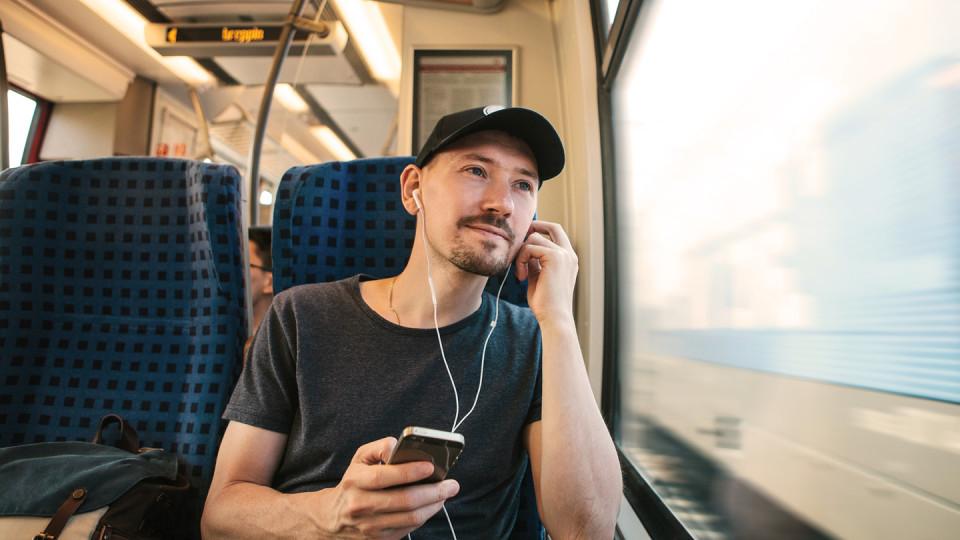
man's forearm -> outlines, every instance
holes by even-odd
[[[320,516],[311,514],[308,509],[323,508],[315,499],[324,497],[324,491],[292,494],[285,494],[268,487],[246,482],[238,482],[221,489],[214,500],[208,500],[202,518],[202,531],[204,540],[227,539],[250,539],[275,538],[279,539],[318,538]]]
[[[621,496],[622,484],[618,457],[590,388],[574,324],[572,319],[541,324],[543,351],[540,489],[545,522],[554,538],[575,538],[612,537]]]

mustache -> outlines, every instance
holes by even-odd
[[[506,219],[506,218],[497,216],[490,214],[482,214],[475,216],[465,217],[458,220],[457,225],[460,228],[470,226],[477,223],[492,226],[501,229],[508,237],[511,243],[515,240],[516,236]]]

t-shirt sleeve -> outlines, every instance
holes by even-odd
[[[223,415],[224,419],[238,422],[285,434],[289,433],[298,399],[296,377],[296,360],[292,352],[291,340],[280,313],[282,303],[275,299],[261,324],[250,348],[249,356],[236,387]]]

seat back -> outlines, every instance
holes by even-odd
[[[204,490],[212,472],[222,426],[220,417],[238,372],[245,333],[244,282],[241,251],[247,244],[242,238],[238,173],[234,167],[181,160],[144,158],[108,158],[83,161],[49,162],[6,170],[0,179],[0,446],[47,441],[89,440],[101,415],[117,411],[137,429],[144,445],[176,452],[186,464],[191,481]]]
[[[410,254],[416,230],[416,220],[401,205],[399,176],[405,167],[415,160],[412,156],[362,159],[346,162],[335,162],[292,168],[283,177],[278,190],[274,209],[272,250],[275,294],[294,285],[338,280],[360,273],[379,278],[400,274]],[[518,520],[511,538],[518,539],[544,538],[544,533],[537,510],[531,472],[528,465],[523,482]],[[511,270],[503,287],[501,299],[526,307],[526,284],[518,282]],[[487,291],[496,294],[503,276],[495,276],[487,283]]]
[[[272,252],[273,257],[275,293],[299,284],[333,281],[359,273],[366,273],[379,278],[399,273],[405,264],[413,244],[416,221],[402,207],[399,192],[399,175],[412,158],[399,157],[326,163],[312,166],[294,167],[285,173],[278,189],[274,210]]]

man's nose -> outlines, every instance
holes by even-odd
[[[494,181],[489,183],[484,193],[484,212],[502,214],[500,215],[508,216],[512,214],[514,210],[514,201],[510,189],[509,182]]]

